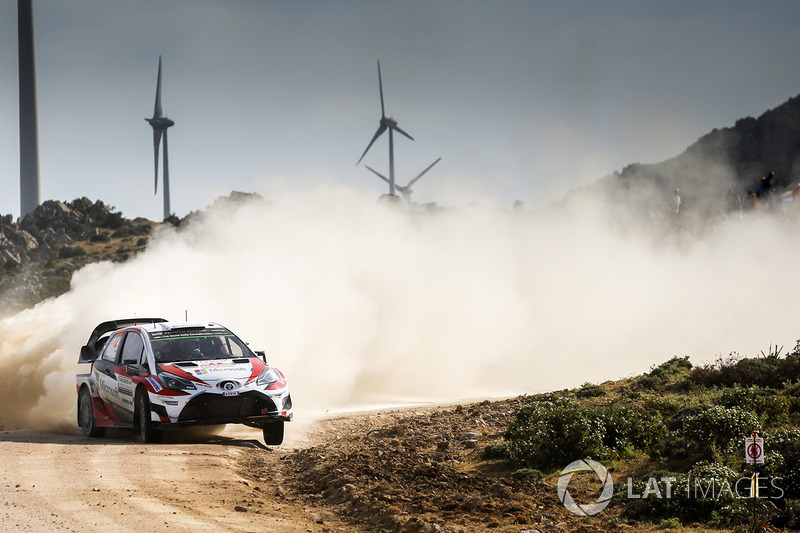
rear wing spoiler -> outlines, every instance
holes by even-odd
[[[133,325],[144,324],[154,324],[162,322],[167,322],[167,320],[162,318],[130,318],[126,319],[120,319],[104,322],[95,327],[91,334],[87,343],[81,348],[78,363],[92,363],[97,357],[98,348],[97,343],[103,335],[121,328]]]

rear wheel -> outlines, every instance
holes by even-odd
[[[282,420],[264,424],[262,428],[263,436],[265,444],[276,446],[282,444],[284,436],[284,421]]]
[[[82,430],[83,434],[87,437],[102,437],[105,433],[105,428],[96,427],[93,409],[93,401],[88,389],[84,387],[80,389],[78,404],[78,423]]]
[[[151,418],[151,412],[149,399],[146,392],[142,392],[137,395],[135,409],[137,426],[142,443],[149,443],[160,442],[161,438],[161,432],[154,427]]]

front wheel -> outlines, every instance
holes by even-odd
[[[93,409],[93,401],[91,395],[85,387],[80,390],[78,405],[78,423],[82,430],[83,434],[87,437],[102,437],[105,433],[105,428],[96,426]]]
[[[161,438],[161,432],[154,427],[151,418],[151,412],[149,399],[146,392],[137,395],[136,404],[136,415],[137,425],[142,443],[149,443],[160,442]]]
[[[264,424],[262,428],[263,436],[265,444],[275,446],[282,444],[284,436],[284,421],[282,420]]]

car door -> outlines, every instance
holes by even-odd
[[[127,420],[133,421],[135,407],[134,400],[134,383],[132,376],[139,374],[139,370],[144,354],[144,343],[140,334],[136,331],[127,331],[125,336],[121,350],[117,358],[117,364],[113,367],[118,389],[120,405],[124,412],[122,416]]]
[[[98,394],[103,401],[110,406],[117,418],[114,422],[118,424],[122,421],[127,421],[126,410],[120,395],[117,378],[117,373],[115,369],[118,365],[119,358],[123,344],[125,332],[119,332],[114,334],[106,341],[102,352],[99,357],[95,360],[94,367],[94,377],[98,387]]]

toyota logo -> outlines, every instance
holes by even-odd
[[[232,391],[236,389],[237,388],[237,384],[232,381],[228,381],[223,383],[222,382],[221,387],[226,391]]]

